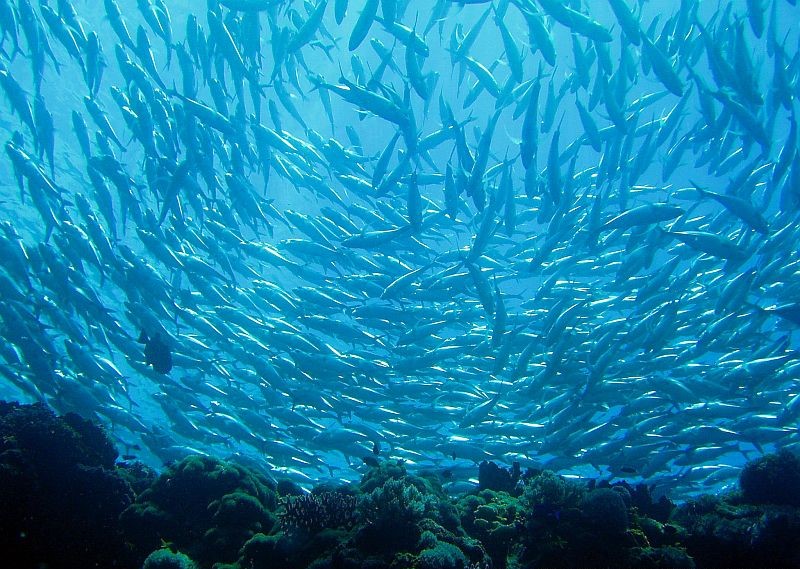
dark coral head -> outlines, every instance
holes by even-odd
[[[800,506],[800,459],[788,450],[783,450],[776,454],[767,455],[748,463],[742,471],[739,481],[743,498],[747,502],[753,504],[773,504],[795,506]]]

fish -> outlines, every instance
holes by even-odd
[[[683,208],[665,203],[654,203],[635,207],[624,211],[604,223],[600,228],[601,231],[612,230],[624,230],[640,225],[648,225],[664,221],[668,221],[681,216],[686,212]]]
[[[36,132],[36,128],[31,107],[26,94],[22,87],[4,65],[0,62],[0,86],[2,86],[6,96],[14,111],[22,122],[28,127],[31,133],[35,136]]]
[[[17,14],[11,3],[5,1],[0,3],[0,24],[2,27],[2,37],[0,41],[0,47],[8,35],[10,37],[14,47],[10,56],[12,58],[18,53],[23,53],[19,46],[18,29],[18,19]]]
[[[720,203],[731,213],[746,223],[749,227],[762,234],[769,234],[769,225],[764,217],[753,204],[744,199],[734,195],[716,193],[704,188],[695,185],[701,197],[708,197]]]
[[[539,3],[547,14],[560,23],[568,27],[574,32],[585,36],[590,39],[603,42],[612,42],[612,37],[608,30],[589,16],[555,0],[539,0]]]
[[[248,12],[258,12],[265,11],[278,6],[284,1],[282,0],[219,0],[220,5],[235,11]]]
[[[683,82],[680,78],[670,62],[660,49],[649,37],[643,30],[640,35],[642,42],[643,52],[648,58],[651,68],[656,76],[670,92],[679,97],[683,96],[684,89]]]
[[[625,35],[632,45],[638,46],[641,42],[640,25],[638,21],[635,17],[627,3],[626,0],[609,0],[610,6],[618,22],[622,28]]]
[[[160,374],[167,374],[173,369],[173,358],[171,350],[161,337],[158,331],[151,338],[144,329],[142,331],[137,342],[144,344],[144,352],[145,364],[152,366],[154,371]]]
[[[234,455],[308,486],[329,475],[342,482],[359,480],[365,467],[401,460],[409,470],[461,475],[490,459],[602,478],[629,475],[689,500],[703,483],[714,490],[735,480],[731,468],[706,468],[746,449],[795,444],[788,426],[797,415],[794,283],[799,170],[795,111],[798,33],[795,2],[656,3],[609,0],[608,5],[552,0],[465,1],[217,0],[200,5],[141,0],[127,6],[107,0],[97,18],[81,3],[0,2],[0,100],[8,181],[0,221],[0,391],[43,400],[59,412],[87,412],[116,431],[151,466],[192,453]],[[542,519],[561,515],[545,504]],[[450,479],[451,490],[470,485]]]
[[[688,231],[664,231],[665,234],[673,237],[685,243],[694,249],[721,258],[734,260],[746,258],[747,252],[741,248],[738,244],[716,234],[704,231]]]
[[[104,4],[106,16],[118,38],[124,47],[135,50],[135,46],[129,32],[124,18],[116,0],[104,0]]]
[[[348,48],[351,52],[357,49],[369,33],[371,27],[377,16],[380,0],[366,0],[348,40]]]

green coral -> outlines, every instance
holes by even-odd
[[[520,537],[522,508],[519,499],[503,491],[483,490],[476,494],[462,497],[458,503],[461,524],[467,534],[479,540],[483,544],[495,567],[501,569],[507,566],[508,558],[515,540]]]
[[[372,492],[383,485],[389,480],[399,480],[408,478],[408,475],[402,462],[398,461],[383,461],[379,465],[369,469],[362,478],[360,485],[360,489],[362,493],[367,494]]]
[[[522,502],[528,511],[543,509],[555,511],[572,508],[578,508],[586,492],[585,488],[581,485],[549,471],[544,471],[528,481],[525,486],[522,497]]]
[[[399,555],[409,553],[417,554],[422,550],[436,550],[438,543],[449,543],[467,560],[484,560],[485,553],[480,543],[464,535],[459,523],[457,510],[451,502],[432,481],[419,477],[403,475],[404,469],[397,465],[372,469],[361,486],[372,489],[360,497],[358,507],[358,517],[363,525],[357,530],[353,543],[362,552],[396,564]],[[433,563],[432,553],[427,553],[426,563]]]
[[[191,456],[165,470],[148,490],[144,491],[121,516],[121,522],[134,546],[140,551],[152,551],[164,540],[185,551],[202,566],[209,566],[214,562],[234,562],[242,545],[256,533],[270,533],[276,522],[273,512],[277,506],[277,498],[272,484],[262,475],[248,468],[204,456]]]
[[[484,564],[488,561],[488,556],[486,551],[482,542],[468,535],[459,527],[453,531],[441,525],[432,519],[426,518],[421,521],[418,526],[422,532],[423,537],[421,537],[417,549],[419,550],[432,548],[438,542],[448,543],[458,548],[468,559],[473,565]]]
[[[350,535],[344,530],[325,529],[314,535],[301,536],[278,533],[272,535],[256,534],[245,543],[241,550],[237,566],[243,569],[257,567],[279,567],[283,569],[300,568],[305,568],[313,566],[326,567],[330,566],[331,555],[347,542]]]
[[[370,469],[364,476],[359,486],[362,495],[368,495],[383,486],[390,480],[401,481],[408,486],[412,486],[425,496],[430,508],[424,514],[435,519],[442,525],[451,530],[457,529],[459,525],[459,515],[454,505],[442,487],[439,478],[433,475],[423,475],[419,476],[408,474],[402,462],[398,461],[385,461]]]
[[[172,552],[169,548],[164,548],[152,552],[145,560],[141,569],[197,569],[197,565],[185,554],[178,552]]]
[[[281,534],[268,536],[258,532],[248,540],[242,547],[238,563],[240,567],[290,567],[289,561],[296,553],[292,540]]]
[[[669,546],[655,548],[633,548],[630,553],[627,563],[628,567],[639,569],[695,569],[695,564],[692,558],[688,555],[686,551],[680,548]]]
[[[417,487],[403,479],[396,479],[392,478],[362,497],[359,503],[358,508],[361,518],[377,525],[406,524],[414,524],[435,511],[435,503],[431,496],[424,494]]]
[[[435,547],[438,542],[436,535],[430,530],[424,530],[421,535],[418,544],[418,548],[423,550]]]
[[[742,474],[742,492],[719,496],[704,496],[678,507],[663,498],[653,502],[649,487],[599,481],[587,486],[546,471],[530,474],[520,486],[521,495],[486,489],[451,500],[444,492],[438,478],[409,475],[401,462],[383,461],[368,470],[360,485],[344,489],[319,487],[308,494],[294,484],[281,483],[282,509],[295,510],[304,524],[277,523],[277,486],[253,470],[207,457],[190,457],[166,469],[160,477],[134,463],[114,469],[137,488],[137,500],[121,514],[100,525],[122,566],[149,569],[250,569],[261,567],[332,569],[437,569],[559,567],[683,568],[718,566],[761,567],[767,559],[772,566],[800,566],[800,511],[792,506],[793,480],[800,463],[793,455],[783,453],[750,463]],[[43,407],[0,406],[0,472],[3,476],[0,493],[6,515],[25,515],[45,525],[46,513],[15,511],[18,487],[46,502],[56,512],[77,512],[75,497],[93,496],[121,511],[133,492],[124,480],[108,468],[112,455],[105,441],[85,422],[75,417],[57,421]],[[120,500],[99,499],[104,481]],[[38,468],[55,451],[58,470]],[[44,482],[52,482],[58,493],[44,492]],[[70,468],[70,461],[86,453],[87,459]],[[78,565],[65,557],[59,568]],[[291,531],[301,525],[314,531]],[[64,492],[64,487],[82,490]]]
[[[221,498],[210,503],[208,508],[213,511],[212,518],[217,526],[240,528],[255,528],[259,531],[269,531],[275,524],[275,517],[265,508],[263,503],[255,496],[238,491],[225,495]]]
[[[605,485],[590,490],[579,484],[545,471],[528,481],[520,501],[525,507],[525,531],[521,540],[524,545],[521,557],[524,564],[534,567],[618,567],[635,566],[629,564],[630,551],[635,548],[645,548],[650,544],[645,533],[639,526],[631,527],[631,520],[639,520],[633,514],[633,500],[627,488],[612,488]]]
[[[444,542],[438,542],[434,547],[423,550],[418,556],[417,565],[418,569],[463,569],[467,563],[467,559],[461,550],[452,544]]]

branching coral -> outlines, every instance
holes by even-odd
[[[358,507],[361,518],[377,525],[386,524],[412,524],[433,513],[435,506],[434,502],[430,496],[423,493],[413,485],[409,484],[404,479],[389,479],[381,486],[361,498]]]
[[[288,533],[299,532],[309,534],[314,534],[322,530],[341,527],[348,528],[352,527],[356,521],[356,513],[357,499],[355,495],[342,492],[322,492],[296,496],[290,496],[282,499],[279,516],[282,529]]]
[[[410,551],[418,541],[421,531],[418,524],[427,516],[434,516],[437,509],[437,502],[433,495],[424,493],[406,478],[389,478],[382,485],[375,487],[372,491],[361,496],[357,508],[359,519],[363,525],[356,536],[356,540],[359,547],[370,553],[390,556],[402,551]]]

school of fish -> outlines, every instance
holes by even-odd
[[[442,472],[451,491],[468,488],[481,460],[549,468],[568,474],[646,481],[678,497],[719,488],[735,480],[742,461],[781,447],[800,450],[800,361],[797,345],[800,322],[800,160],[796,117],[800,56],[796,0],[663,0],[211,0],[204,2],[134,0],[0,0],[0,126],[5,154],[0,185],[0,397],[46,402],[59,412],[76,411],[107,424],[124,454],[158,464],[198,452],[234,458],[308,484],[324,479],[353,480],[374,460],[400,459],[412,468]]]

